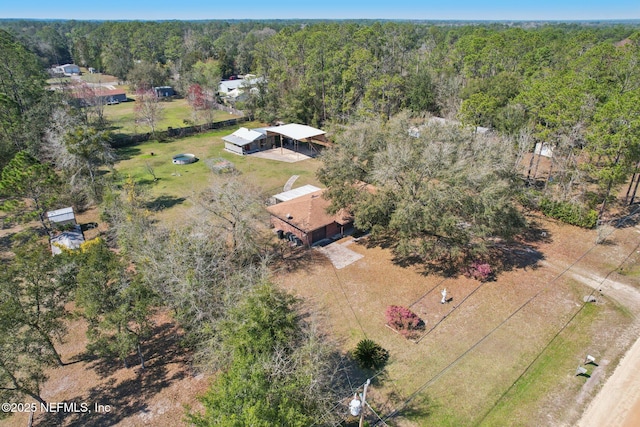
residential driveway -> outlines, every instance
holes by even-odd
[[[363,258],[363,255],[357,253],[347,248],[346,245],[350,244],[352,241],[345,242],[347,243],[340,244],[336,242],[323,247],[314,248],[324,254],[332,263],[336,269],[341,269]]]

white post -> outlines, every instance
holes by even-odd
[[[370,383],[370,379],[367,379],[367,380],[364,386],[364,390],[361,405],[362,403],[362,408],[360,414],[360,416],[359,427],[363,427],[364,417],[364,410],[366,402],[366,395],[368,386]]]
[[[356,392],[354,396],[349,405],[351,415],[355,417],[355,416],[359,416],[361,413],[362,408],[362,404],[360,400],[360,398]]]

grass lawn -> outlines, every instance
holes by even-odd
[[[310,159],[294,163],[289,163],[238,155],[225,151],[222,137],[232,133],[237,127],[227,128],[172,141],[164,142],[153,141],[117,150],[121,160],[114,166],[122,177],[131,176],[139,183],[146,187],[160,218],[169,219],[179,218],[190,205],[189,198],[206,187],[209,181],[215,177],[206,166],[205,159],[222,157],[234,163],[236,169],[240,171],[246,179],[264,192],[265,198],[282,191],[282,187],[292,175],[300,175],[294,187],[309,184],[320,185],[315,176],[316,171],[320,166],[320,160]],[[180,153],[193,153],[200,161],[186,165],[172,165],[172,157]],[[148,171],[147,163],[153,170],[158,179],[155,183],[152,176]],[[260,123],[244,123],[249,127],[259,127]]]
[[[424,274],[417,268],[394,265],[389,250],[354,243],[347,247],[365,257],[338,271],[327,260],[317,259],[299,263],[299,269],[284,268],[275,276],[282,286],[307,300],[323,314],[323,325],[344,352],[351,351],[361,338],[373,339],[389,351],[391,356],[386,375],[369,389],[378,414],[385,415],[400,407],[400,415],[391,420],[393,426],[436,426],[573,425],[584,407],[634,338],[623,333],[633,320],[632,316],[614,300],[608,299],[583,307],[583,298],[592,289],[562,271],[592,245],[594,233],[541,220],[550,238],[548,242],[536,243],[535,249],[543,255],[543,260],[531,266],[502,273],[495,281],[484,284],[464,277],[444,278]],[[410,307],[426,322],[426,333],[416,345],[385,327],[384,310],[392,304]],[[620,262],[633,244],[632,239],[620,239],[615,247],[599,246],[572,268],[589,270],[603,277],[607,274],[606,264]],[[575,370],[589,352],[604,363],[589,367],[590,378],[575,376]],[[442,287],[453,299],[449,304],[440,304]],[[352,378],[350,382],[359,385],[361,378]]]
[[[86,69],[82,68],[82,73],[80,77],[84,81],[88,83],[110,83],[117,84],[119,80],[114,76],[106,74],[98,73],[90,74]]]
[[[105,116],[111,124],[111,130],[115,133],[127,134],[144,133],[152,131],[148,125],[137,125],[135,121],[135,100],[114,105],[107,105],[104,112]],[[193,122],[192,110],[186,99],[174,99],[166,102],[162,102],[164,109],[164,117],[157,125],[156,130],[161,131],[167,130],[168,127],[177,128],[188,126],[184,121]],[[213,121],[221,121],[236,117],[224,111],[213,111]],[[207,122],[204,117],[200,117],[195,123],[200,124]],[[128,98],[135,99],[135,96],[128,94]]]
[[[401,410],[390,422],[399,426],[435,426],[572,425],[635,337],[626,332],[634,317],[622,301],[599,294],[597,304],[584,305],[582,298],[593,290],[583,277],[609,278],[631,286],[637,285],[637,255],[618,267],[637,243],[637,234],[615,230],[607,245],[593,246],[597,231],[586,231],[535,216],[530,218],[546,238],[527,244],[538,257],[525,266],[499,274],[496,281],[484,283],[463,277],[444,278],[425,274],[418,268],[395,265],[390,250],[366,246],[366,240],[349,243],[347,247],[364,257],[339,270],[315,250],[304,252],[300,260],[282,263],[274,272],[274,281],[302,298],[321,315],[320,324],[345,353],[353,350],[358,341],[366,337],[376,341],[389,351],[391,356],[385,375],[376,379],[369,390],[371,403],[379,414],[385,415]],[[235,127],[168,142],[150,142],[119,150],[121,158],[115,167],[122,176],[130,175],[139,183],[147,187],[159,219],[167,222],[184,221],[192,195],[202,190],[214,176],[203,161],[208,158],[221,157],[231,161],[247,180],[261,188],[266,196],[278,193],[291,175],[301,175],[294,185],[319,184],[315,174],[321,163],[316,159],[286,163],[224,152],[222,137],[233,132]],[[426,322],[426,329],[416,344],[385,327],[384,311],[391,304],[408,306]],[[589,378],[575,375],[575,370],[587,353],[596,356],[601,366],[589,366]],[[201,160],[191,165],[176,166],[171,163],[172,156],[179,153],[193,153]],[[349,381],[357,387],[370,374],[359,372]],[[440,305],[440,291],[445,287],[453,301]],[[146,164],[152,167],[159,180],[154,182]],[[247,127],[259,127],[260,123],[248,123]],[[355,390],[350,390],[343,398],[348,399]]]

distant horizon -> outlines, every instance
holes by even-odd
[[[27,0],[22,2],[8,2],[0,13],[0,19],[104,21],[199,21],[222,20],[342,20],[443,21],[538,22],[632,21],[640,19],[640,2],[636,0],[612,0],[606,3],[593,0],[523,0],[516,2],[505,0],[454,0],[446,4],[432,0],[406,0],[402,3],[392,4],[378,0],[353,0],[349,2],[326,0],[321,4],[308,2],[303,4],[289,0],[275,0],[269,3],[255,0],[246,0],[240,3],[204,4],[198,0],[183,0],[179,3],[169,0],[112,0],[107,3],[93,4],[78,0],[69,0],[57,3],[43,0]]]
[[[503,23],[599,23],[603,22],[608,23],[636,23],[640,24],[640,18],[618,18],[598,19],[453,19],[427,19],[405,18],[210,18],[178,19],[165,19],[161,18],[155,19],[131,18],[108,19],[52,18],[8,18],[0,17],[0,21],[38,21],[42,22],[53,21],[101,22],[176,22],[180,21],[187,22],[236,21],[242,22],[251,21],[316,21],[320,22],[333,21],[373,21],[396,22],[436,22]]]

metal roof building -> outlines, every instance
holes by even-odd
[[[66,207],[68,208],[57,209],[59,210],[50,211],[46,213],[47,217],[52,224],[57,224],[62,225],[70,223],[76,224],[75,215],[72,207]]]
[[[312,185],[306,185],[287,191],[274,195],[273,197],[277,203],[288,201],[292,199],[312,193],[316,192],[321,190],[321,189]]]
[[[322,143],[326,143],[325,132],[319,129],[310,126],[299,124],[287,124],[284,125],[266,128],[267,134],[276,134],[298,141]]]
[[[268,137],[263,133],[243,127],[241,127],[233,133],[222,138],[225,142],[225,150],[241,155],[256,151],[260,149],[259,142],[264,140]]]

